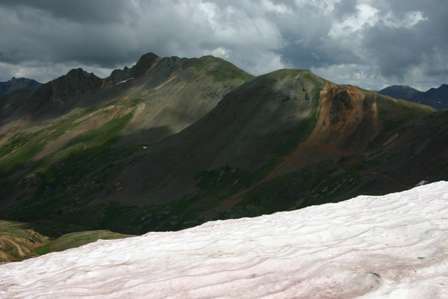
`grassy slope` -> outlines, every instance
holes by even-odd
[[[115,92],[116,87],[112,87],[109,96],[116,99],[85,107],[79,107],[66,114],[42,123],[28,125],[3,136],[0,145],[0,186],[9,199],[17,198],[21,200],[13,203],[12,208],[9,203],[2,212],[3,216],[28,222],[33,221],[38,230],[56,237],[64,232],[81,230],[85,227],[107,227],[110,221],[107,216],[96,215],[96,209],[89,206],[99,193],[106,194],[118,191],[121,187],[111,182],[111,177],[122,169],[134,155],[139,155],[150,143],[177,131],[203,115],[216,105],[222,94],[253,77],[221,59],[206,56],[198,59],[163,58],[154,69],[122,91]],[[158,131],[161,124],[168,128],[160,128],[160,132],[153,141],[147,132]],[[88,209],[87,217],[83,218],[77,211],[80,207]],[[43,214],[49,221],[41,222]]]
[[[168,230],[179,229],[201,223],[207,220],[257,215],[349,198],[360,193],[370,193],[373,187],[381,192],[392,189],[382,179],[382,169],[373,168],[372,153],[379,151],[378,159],[385,159],[383,144],[407,123],[428,113],[427,108],[381,97],[377,99],[382,130],[365,154],[334,160],[319,160],[313,164],[269,179],[269,174],[282,159],[308,138],[316,123],[319,111],[319,94],[325,82],[306,71],[282,70],[256,79],[236,90],[215,110],[191,128],[172,138],[175,149],[163,145],[145,151],[140,143],[120,142],[127,127],[132,120],[139,101],[130,106],[123,106],[116,117],[73,139],[56,153],[28,166],[33,170],[34,180],[24,197],[8,216],[33,222],[43,231],[56,235],[66,232],[88,229],[106,228],[127,233],[140,233],[152,230]],[[166,171],[168,179],[185,180],[184,173],[195,179],[194,192],[184,193],[167,201],[152,202],[146,198],[153,195],[153,190],[140,191],[141,204],[130,204],[125,201],[101,200],[120,193],[126,186],[114,177],[123,170],[130,170],[130,181],[154,182],[146,176]],[[65,132],[65,125],[71,131],[81,117],[77,116],[71,120],[67,117],[50,130],[46,129],[26,139],[26,145],[38,144],[53,132]],[[218,81],[234,76],[231,70],[224,70],[214,75]],[[9,154],[17,152],[14,145],[7,145],[0,149]],[[199,63],[193,65],[193,73],[209,65]],[[394,184],[395,188],[405,188],[406,184]],[[43,215],[51,221],[42,224]],[[250,78],[242,74],[241,81]],[[29,158],[20,160],[22,166]],[[82,112],[82,117],[93,111]],[[5,181],[5,186],[11,185],[11,181]]]
[[[84,226],[116,228],[122,231],[138,232],[153,229],[165,230],[183,227],[185,223],[196,224],[202,221],[203,201],[207,206],[245,187],[262,176],[275,161],[276,157],[286,152],[306,136],[312,127],[315,117],[318,91],[312,89],[313,96],[311,100],[314,104],[310,117],[293,126],[288,126],[280,133],[272,131],[265,141],[276,140],[272,149],[274,154],[262,169],[250,173],[237,168],[238,174],[232,174],[240,183],[222,187],[222,181],[213,187],[213,182],[219,174],[219,169],[197,174],[201,191],[197,196],[201,200],[192,200],[197,204],[191,205],[191,198],[168,205],[149,206],[142,209],[124,206],[114,203],[102,203],[98,206],[89,206],[99,193],[105,194],[116,192],[121,186],[111,183],[110,178],[128,163],[130,157],[143,151],[141,146],[116,143],[122,131],[132,116],[132,112],[124,113],[96,128],[73,139],[57,152],[32,165],[35,185],[27,200],[21,200],[9,216],[24,221],[39,221],[44,213],[48,219],[57,219],[56,223],[50,222],[45,225],[44,232],[53,234],[56,227],[63,231],[74,231]],[[43,140],[42,135],[52,131],[62,135],[66,130],[73,130],[77,125],[79,120],[92,110],[77,114],[71,118],[67,117],[60,124],[56,124],[35,136],[36,141],[28,139],[29,144]],[[277,80],[279,84],[287,84],[290,79],[298,74],[294,70],[285,70],[268,76],[262,80]],[[185,202],[189,207],[189,215],[183,216]],[[74,224],[64,228],[60,228],[59,222]],[[218,76],[220,80],[225,79],[226,71]],[[247,110],[249,114],[253,111],[250,102]],[[281,98],[286,95],[274,95]],[[128,107],[124,107],[122,111],[127,111]],[[312,75],[308,80],[314,81]],[[259,128],[255,123],[255,131]]]
[[[419,181],[418,176],[411,177],[409,181],[405,182],[390,181],[387,168],[399,167],[406,167],[398,162],[398,157],[387,159],[387,149],[384,145],[390,138],[405,130],[406,126],[420,120],[424,122],[425,118],[431,117],[433,110],[429,107],[403,101],[382,97],[363,90],[366,95],[375,97],[378,104],[378,119],[380,130],[377,136],[369,142],[368,148],[361,152],[337,158],[323,156],[322,160],[264,182],[242,195],[238,203],[222,212],[219,217],[230,218],[245,216],[252,216],[284,210],[291,210],[313,205],[344,200],[362,194],[373,194],[378,195],[396,191],[411,187]],[[404,155],[399,159],[406,161],[410,156]],[[393,177],[406,176],[398,172]],[[332,139],[337,139],[338,135],[333,135]],[[402,144],[403,148],[408,145]]]
[[[97,230],[95,231],[88,231],[71,233],[65,234],[58,238],[52,240],[35,249],[36,254],[40,255],[52,252],[61,251],[72,248],[75,248],[99,240],[107,240],[125,238],[130,236],[105,230]]]
[[[21,223],[6,221],[0,221],[0,263],[22,259],[33,255],[36,248],[49,240],[44,236],[30,229],[25,225]]]
[[[16,222],[0,220],[0,263],[5,262],[16,261],[52,252],[64,250],[81,246],[102,239],[115,239],[128,237],[128,235],[119,234],[104,230],[96,231],[89,231],[66,234],[53,239],[38,233],[25,224]]]
[[[298,99],[294,100],[289,98],[288,84],[291,79],[298,75],[298,71],[284,70],[264,77],[261,81],[250,88],[255,94],[250,91],[238,95],[234,102],[240,106],[240,112],[244,121],[248,121],[248,124],[240,123],[234,129],[239,132],[243,126],[246,131],[253,133],[261,130],[260,123],[270,125],[274,122],[263,119],[267,117],[274,117],[284,127],[281,131],[277,130],[268,133],[263,139],[257,138],[257,142],[266,143],[268,161],[263,157],[262,168],[256,161],[255,168],[249,170],[239,167],[224,166],[195,174],[199,191],[194,195],[179,199],[166,204],[159,204],[136,207],[115,203],[105,204],[97,208],[105,213],[95,213],[95,220],[102,219],[99,227],[107,227],[121,231],[140,232],[151,230],[167,230],[178,229],[198,224],[207,220],[229,216],[220,210],[216,209],[224,199],[255,184],[265,176],[277,162],[279,158],[286,154],[306,138],[311,131],[316,120],[319,96],[319,92],[324,83],[306,72],[299,72],[304,78],[305,85],[310,89],[307,95],[310,106],[308,116],[295,123],[282,124],[281,114],[276,113],[272,116],[263,112],[272,107],[271,101],[289,113],[292,111],[294,115]],[[278,88],[286,88],[287,92],[281,91],[264,90],[258,84],[266,85],[273,80]],[[244,117],[247,111],[248,115],[256,113],[263,118],[258,122],[252,123],[252,120]],[[263,101],[258,103],[251,100],[245,104],[240,102],[247,99],[248,94],[254,98],[259,97]],[[203,125],[210,131],[212,135],[216,135],[216,128],[212,125]],[[202,131],[200,139],[208,140],[209,144],[214,142],[203,134],[207,134]],[[253,148],[253,144],[249,143],[249,151],[261,151],[258,147]],[[218,143],[222,142],[225,137],[217,135]],[[196,141],[187,136],[187,140],[194,145]],[[229,142],[228,147],[233,148],[238,147]],[[239,146],[248,146],[244,142]],[[302,89],[301,85],[293,88]],[[88,214],[87,210],[80,213]],[[241,108],[242,104],[247,108]],[[228,119],[225,115],[222,119]],[[200,158],[206,159],[206,155]],[[214,122],[213,117],[210,122]],[[216,146],[220,148],[220,143]],[[230,154],[230,149],[226,154]]]

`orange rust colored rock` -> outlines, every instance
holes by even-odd
[[[377,103],[376,96],[352,86],[339,86],[327,83],[320,94],[320,101],[318,117],[315,127],[308,138],[297,146],[290,154],[286,156],[280,164],[268,175],[268,179],[296,170],[313,163],[336,157],[341,157],[360,152],[366,148],[379,132]]]

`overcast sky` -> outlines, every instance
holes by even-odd
[[[161,56],[195,57],[210,54],[224,58],[252,73],[259,74],[286,67],[308,68],[330,80],[340,83],[349,83],[375,89],[392,84],[407,84],[423,89],[448,82],[448,0],[264,0],[254,1],[234,0],[75,0],[0,0],[0,81],[8,80],[11,76],[22,76],[34,78],[43,82],[64,74],[71,68],[80,66],[101,76],[107,76],[113,68],[133,64],[141,54],[152,51]]]

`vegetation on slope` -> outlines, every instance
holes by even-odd
[[[2,216],[19,220],[32,221],[41,231],[55,235],[88,227],[98,228],[104,222],[92,212],[84,219],[77,211],[81,209],[96,210],[90,204],[120,190],[120,183],[112,180],[136,155],[140,155],[153,144],[184,128],[203,116],[218,103],[223,94],[253,77],[224,60],[208,56],[197,59],[161,58],[152,53],[143,56],[135,66],[130,69],[115,72],[121,81],[117,81],[111,76],[99,86],[97,78],[78,69],[45,85],[32,95],[32,105],[21,99],[12,98],[14,110],[9,111],[12,127],[7,122],[0,136],[0,186],[4,195],[0,203]],[[32,121],[14,123],[15,117],[29,117]],[[56,90],[60,96],[56,101],[51,100]]]
[[[38,233],[26,224],[17,222],[7,221],[0,220],[0,263],[18,261],[27,258],[52,252],[64,250],[81,246],[101,239],[105,240],[110,239],[115,239],[127,237],[128,235],[119,234],[104,230],[98,231],[89,231],[66,234],[53,239]]]
[[[28,228],[25,224],[14,222],[0,220],[0,263],[22,259],[28,257],[33,256],[35,249],[48,241],[48,238]]]
[[[8,191],[8,200],[1,212],[3,217],[31,222],[34,228],[52,237],[81,230],[104,229],[135,234],[155,230],[177,230],[210,220],[257,215],[346,199],[362,193],[379,194],[411,187],[421,179],[415,169],[419,168],[424,155],[445,153],[438,145],[444,142],[444,134],[430,134],[424,150],[416,149],[418,141],[409,137],[413,125],[420,123],[419,132],[436,125],[429,108],[389,98],[351,86],[335,85],[305,70],[280,70],[254,79],[227,62],[208,56],[197,59],[159,58],[151,56],[148,62],[150,68],[134,81],[119,83],[130,87],[116,100],[78,109],[45,125],[18,133],[0,145],[0,170],[7,174],[0,179],[1,187]],[[443,171],[429,170],[424,175],[429,179],[443,177]],[[406,163],[412,167],[402,181],[396,171],[406,171]],[[400,151],[409,148],[415,156],[400,157]],[[29,156],[20,154],[22,150],[37,144],[40,148],[25,151]],[[124,79],[128,70],[117,72],[117,78]],[[41,252],[57,247],[41,247]],[[442,120],[438,120],[436,124],[446,127]],[[220,96],[231,90],[221,101]]]

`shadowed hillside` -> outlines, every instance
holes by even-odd
[[[378,194],[405,189],[425,180],[442,179],[445,173],[443,164],[429,164],[422,173],[423,164],[445,156],[445,149],[436,145],[445,142],[443,134],[429,134],[423,141],[418,134],[431,126],[445,126],[445,114],[433,112],[431,108],[387,97],[352,86],[337,85],[323,79],[306,70],[280,70],[253,79],[227,62],[211,57],[196,59],[160,58],[152,54],[144,56],[134,67],[115,71],[102,83],[97,92],[99,104],[84,107],[76,101],[77,108],[34,126],[22,125],[23,120],[9,122],[1,149],[2,188],[7,191],[2,203],[2,217],[30,222],[37,230],[54,235],[74,231],[105,228],[128,233],[140,233],[153,230],[168,230],[185,228],[208,220],[256,215],[346,199],[359,194]],[[120,95],[106,100],[101,96],[115,89],[121,89]],[[410,150],[413,155],[399,155]]]

